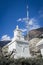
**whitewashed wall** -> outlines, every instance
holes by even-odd
[[[13,42],[10,46],[9,44],[8,51],[9,52],[13,51],[13,49],[16,49],[16,55],[14,55],[14,58],[17,58],[26,57],[24,58],[32,56],[30,55],[29,46],[26,42],[26,44],[24,43]]]
[[[8,52],[13,51],[13,49],[16,49],[16,42],[11,43],[8,47]]]

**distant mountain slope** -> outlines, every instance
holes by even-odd
[[[0,41],[0,47],[2,47],[9,43],[10,42],[12,41],[10,40],[8,41]]]
[[[43,26],[42,28],[34,29],[30,31],[29,30],[28,36],[28,40],[33,38],[37,38],[36,37],[38,38],[42,36],[41,35],[43,34]],[[27,36],[25,36],[25,39],[27,39]]]

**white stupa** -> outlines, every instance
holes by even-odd
[[[11,55],[15,58],[23,58],[21,57],[27,58],[31,57],[29,49],[29,42],[25,40],[23,35],[22,34],[22,30],[20,29],[19,28],[17,24],[15,31],[14,29],[14,37],[13,37],[11,42],[7,44],[8,49],[8,53],[12,53],[10,52],[14,53]],[[28,9],[28,5],[27,7],[27,17],[19,20],[17,21],[25,21],[26,23],[27,31],[28,33],[28,26],[29,18],[28,13],[29,15]]]
[[[27,58],[31,57],[29,50],[29,42],[27,40],[26,42],[23,35],[22,37],[22,32],[18,27],[17,25],[16,28],[14,31],[14,36],[12,40],[8,45],[8,51],[9,53],[13,51],[15,52],[11,55],[15,58],[23,58],[21,57]]]

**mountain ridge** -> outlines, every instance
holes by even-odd
[[[25,37],[25,39],[31,40],[33,38],[38,38],[43,37],[42,35],[43,33],[43,27],[39,27],[41,28],[34,29],[30,31],[29,32]],[[28,39],[27,37],[28,35]]]

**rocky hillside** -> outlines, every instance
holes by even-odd
[[[28,38],[28,40],[34,38],[36,38],[43,37],[42,33],[43,35],[43,27],[41,28],[40,28],[29,31]],[[25,39],[27,39],[27,36],[25,36]]]
[[[28,32],[30,33],[24,38],[30,40],[29,42],[30,52],[33,56],[35,56],[40,55],[40,51],[36,46],[36,45],[43,37],[43,28],[37,28],[39,29],[35,29]]]

